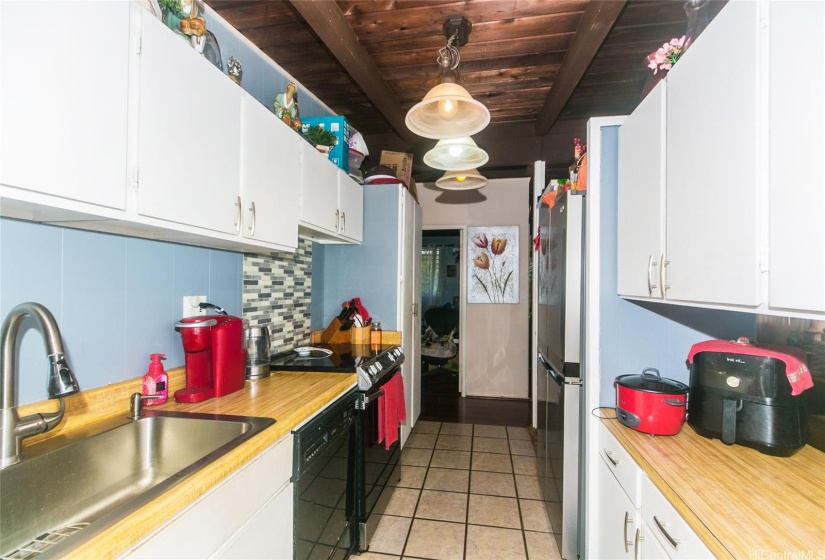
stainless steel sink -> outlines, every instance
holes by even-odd
[[[49,548],[42,556],[59,556],[99,533],[195,473],[276,421],[268,418],[214,415],[144,410],[144,415],[136,420],[125,418],[101,422],[67,438],[59,437],[26,448],[24,461],[0,471],[0,556],[5,557],[20,547]],[[52,547],[38,544],[38,539],[60,541]]]

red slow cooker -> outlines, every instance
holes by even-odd
[[[641,432],[656,435],[674,435],[679,433],[686,419],[686,404],[689,387],[682,383],[661,377],[657,369],[647,367],[641,375],[623,375],[616,378],[613,386],[617,388],[617,419],[624,425]]]

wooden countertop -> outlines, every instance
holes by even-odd
[[[687,422],[677,436],[652,437],[623,426],[615,419],[602,421],[715,555],[721,558],[825,558],[825,453],[807,445],[791,457],[773,457],[740,445],[727,446],[720,441],[699,436]],[[608,416],[615,416],[614,409],[601,409]]]
[[[269,378],[245,383],[244,389],[233,394],[199,403],[180,404],[174,402],[171,396],[175,390],[183,387],[183,369],[169,370],[170,399],[166,404],[154,408],[158,410],[269,417],[277,419],[275,423],[137,511],[120,521],[108,530],[71,552],[71,558],[111,558],[122,554],[214,486],[355,385],[357,381],[356,374],[287,372],[274,372]],[[128,415],[130,393],[140,391],[140,378],[89,391],[83,391],[66,399],[66,417],[54,431],[25,440],[28,445],[33,445],[40,441],[66,435],[85,425],[121,414]],[[56,404],[48,402],[20,407],[19,414],[24,414],[57,408]]]

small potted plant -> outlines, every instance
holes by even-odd
[[[318,125],[311,125],[304,134],[305,138],[309,141],[320,151],[327,154],[337,143],[337,137],[333,132],[329,131]]]

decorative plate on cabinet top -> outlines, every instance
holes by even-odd
[[[216,38],[211,31],[207,30],[206,33],[206,42],[203,53],[204,57],[221,71],[223,71],[223,63],[220,48]]]

